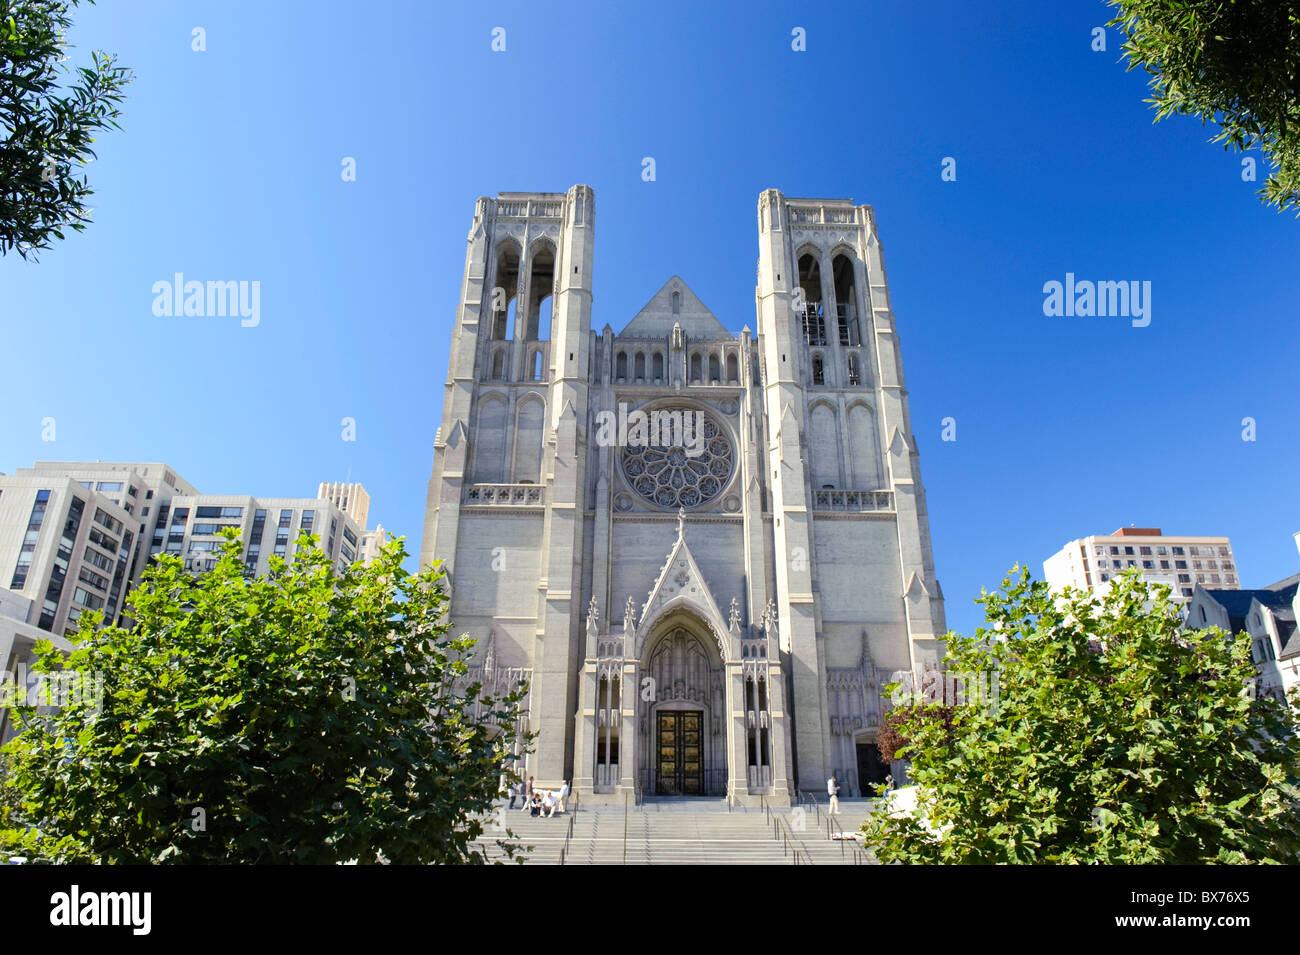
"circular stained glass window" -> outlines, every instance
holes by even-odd
[[[647,441],[638,441],[634,430],[629,433],[622,459],[623,472],[631,486],[646,500],[666,508],[694,508],[715,499],[729,481],[735,463],[732,444],[721,426],[706,413],[695,409],[658,409],[647,413],[649,423]]]

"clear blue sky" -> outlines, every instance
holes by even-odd
[[[1020,560],[1034,570],[1067,540],[1132,524],[1231,537],[1245,586],[1260,586],[1300,569],[1292,533],[1300,529],[1296,364],[1300,310],[1300,222],[1260,206],[1238,162],[1190,118],[1152,124],[1143,74],[1123,72],[1113,30],[1105,54],[1090,50],[1091,29],[1110,18],[1102,2],[778,5],[774,4],[526,4],[130,2],[80,9],[73,60],[102,47],[136,70],[120,131],[99,142],[94,223],[29,265],[12,256],[0,262],[4,405],[0,420],[0,471],[43,459],[167,460],[204,492],[310,495],[320,480],[362,480],[373,497],[372,514],[416,549],[474,198],[503,191],[559,191],[588,182],[598,196],[594,324],[622,327],[670,274],[680,274],[731,330],[755,324],[756,198],[764,188],[873,203],[881,229],[949,625],[968,633],[980,617],[971,599]],[[1151,280],[1153,321],[1044,317],[1042,284],[1069,271],[1081,278]],[[178,271],[190,278],[261,281],[261,323],[153,316],[151,286]],[[658,181],[641,181],[641,157],[656,157]],[[957,182],[940,181],[942,157],[957,159]],[[956,418],[957,441],[940,442],[941,419]],[[342,417],[357,419],[357,442],[341,441]],[[355,156],[358,182],[342,182],[340,162]],[[1240,440],[1244,416],[1257,419],[1258,441]],[[506,27],[507,52],[491,52],[494,26]],[[791,51],[791,29],[806,28],[807,52]],[[56,442],[41,442],[42,418],[56,418]],[[193,27],[206,29],[206,52],[191,51]]]

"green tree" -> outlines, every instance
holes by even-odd
[[[1124,49],[1129,71],[1140,66],[1151,75],[1150,84],[1157,122],[1175,114],[1194,116],[1221,129],[1211,140],[1235,150],[1261,149],[1274,169],[1257,195],[1280,210],[1300,206],[1300,55],[1300,4],[1293,0],[1107,0],[1120,12],[1108,23],[1126,33]]]
[[[920,804],[916,816],[877,811],[864,825],[865,843],[881,862],[1174,864],[1300,861],[1299,745],[1290,708],[1270,698],[1255,698],[1249,637],[1182,629],[1166,587],[1151,588],[1135,571],[1120,576],[1102,600],[1074,589],[1055,596],[1044,583],[1013,571],[998,593],[981,595],[988,623],[969,638],[948,634],[945,666],[950,674],[991,674],[986,700],[957,706],[950,727],[918,706],[900,725]]]
[[[132,77],[128,69],[117,65],[115,56],[92,51],[89,65],[71,70],[61,65],[66,59],[66,32],[71,26],[70,11],[80,0],[0,0],[0,256],[16,250],[23,258],[35,258],[55,240],[64,238],[63,228],[83,231],[91,216],[86,204],[92,194],[87,177],[76,173],[97,155],[90,146],[101,131],[118,126],[123,90]]]
[[[195,578],[178,558],[161,554],[130,599],[132,626],[95,629],[98,615],[84,614],[72,654],[66,659],[45,640],[39,651],[39,669],[102,678],[102,702],[89,691],[71,695],[52,713],[17,707],[24,729],[5,747],[6,775],[0,801],[0,847],[55,862],[154,863],[372,863],[454,863],[487,861],[476,843],[509,769],[522,686],[495,698],[470,680],[465,660],[474,640],[449,636],[440,568],[412,576],[402,570],[402,541],[390,541],[375,560],[337,575],[313,535],[303,535],[292,562],[273,556],[267,577],[248,577],[233,530],[213,569]],[[512,857],[517,849],[507,832],[497,843]]]

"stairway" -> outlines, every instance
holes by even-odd
[[[517,810],[504,812],[505,826],[513,833],[516,843],[533,848],[525,856],[528,864],[558,864],[563,850],[565,864],[699,865],[703,864],[780,865],[801,864],[867,864],[871,859],[854,843],[828,840],[825,816],[808,810],[801,816],[792,809],[774,809],[770,815],[763,809],[734,807],[729,812],[724,802],[717,799],[646,799],[641,806],[608,806],[580,807],[573,813],[538,818]],[[843,829],[858,828],[868,805],[844,800],[839,825]],[[494,842],[504,834],[492,830],[489,819],[489,830],[478,841],[492,862],[508,860]],[[565,849],[571,821],[574,829]]]

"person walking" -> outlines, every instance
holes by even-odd
[[[559,792],[559,811],[563,813],[567,812],[567,799],[570,793],[570,788],[568,780],[564,780],[561,788]]]
[[[511,783],[509,788],[510,800],[508,808],[514,810],[516,801],[521,797],[522,791],[522,782],[516,781]]]
[[[836,776],[832,774],[827,783],[827,787],[830,803],[828,812],[832,815],[839,815],[839,804],[838,797],[839,787]]]
[[[534,777],[529,776],[524,792],[523,804],[520,811],[528,811],[531,807],[533,792],[533,785]]]

